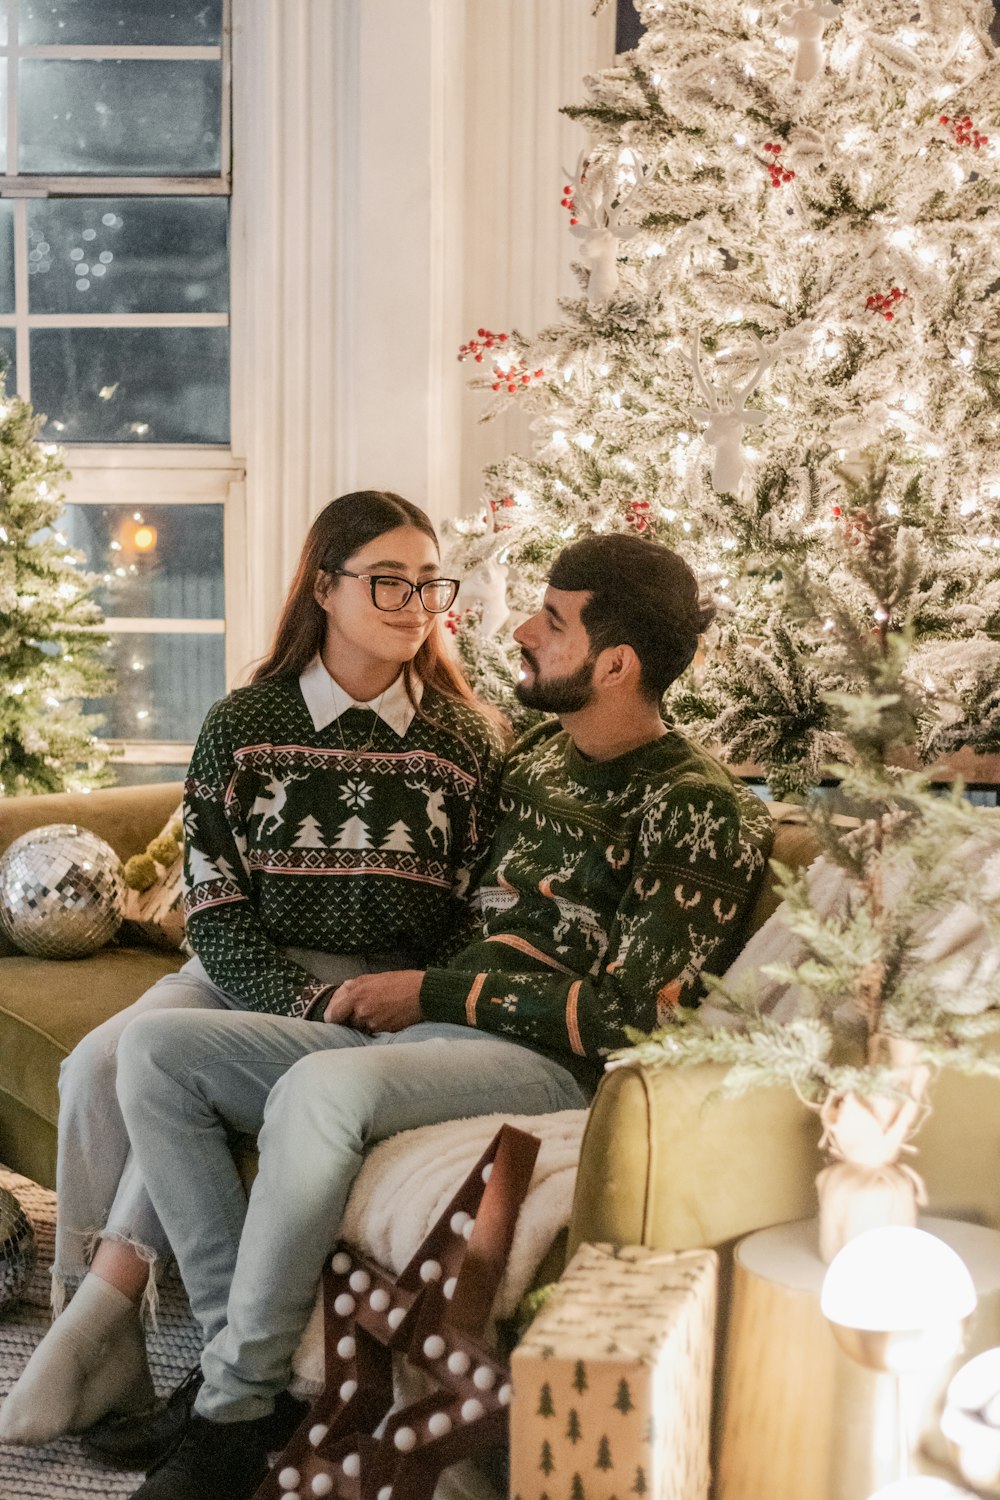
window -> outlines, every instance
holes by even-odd
[[[0,355],[8,383],[47,416],[44,436],[65,446],[71,471],[65,532],[98,577],[119,680],[116,696],[89,706],[105,713],[105,735],[123,745],[122,781],[181,774],[203,713],[225,690],[224,543],[240,478],[229,453],[229,261],[230,121],[228,0],[0,0]]]

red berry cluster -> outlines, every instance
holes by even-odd
[[[869,295],[866,300],[866,309],[879,313],[888,321],[893,321],[895,314],[895,309],[897,304],[908,297],[908,290],[893,286],[888,294],[874,293]]]
[[[463,612],[457,612],[453,610],[448,612],[444,621],[444,628],[450,631],[453,635],[457,634]]]
[[[489,499],[489,505],[491,512],[495,513],[498,508],[511,508],[515,507],[516,503],[513,496],[508,495],[503,497],[499,500]]]
[[[793,180],[796,174],[793,170],[782,167],[777,158],[784,148],[779,144],[768,142],[763,145],[764,152],[769,153],[772,159],[764,163],[769,173],[772,188],[780,187],[784,183]]]
[[[462,361],[471,356],[478,362],[483,362],[484,353],[493,349],[498,345],[502,345],[507,342],[509,335],[505,333],[496,333],[484,328],[478,328],[476,337],[460,347],[457,358]]]
[[[950,127],[956,143],[961,146],[971,146],[977,151],[989,142],[989,137],[974,128],[971,118],[967,115],[960,118],[943,115],[939,117],[939,125]]]
[[[510,359],[508,355],[505,368],[501,368],[494,357],[494,378],[492,389],[498,392],[505,384],[509,393],[513,394],[523,387],[544,376],[544,369],[540,368],[531,373],[523,361]],[[478,363],[482,363],[486,353],[502,347],[510,340],[507,333],[496,333],[484,328],[478,328],[476,337],[460,347],[457,358],[461,361],[471,357]]]
[[[494,371],[497,377],[492,384],[492,390],[496,392],[501,390],[505,385],[509,393],[514,394],[520,389],[530,384],[532,380],[541,380],[544,376],[544,369],[540,368],[530,372],[522,360],[511,363],[507,369]]]
[[[639,533],[646,531],[649,525],[651,506],[650,502],[639,499],[629,502],[626,518],[627,524]]]
[[[573,189],[571,185],[564,185],[563,190],[563,196],[561,200],[561,206],[568,210],[571,214],[570,221],[571,226],[577,225],[579,221],[577,214],[576,206],[573,200]]]

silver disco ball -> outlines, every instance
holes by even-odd
[[[0,1312],[12,1304],[22,1295],[32,1274],[36,1259],[36,1248],[33,1228],[16,1197],[6,1188],[0,1187]]]
[[[113,937],[121,923],[124,888],[122,865],[114,850],[96,835],[74,824],[54,824],[30,831],[13,841],[0,859],[0,923],[16,947],[33,956],[43,958],[78,958],[96,951]]]

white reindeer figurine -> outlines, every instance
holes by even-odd
[[[495,636],[509,617],[510,612],[507,604],[506,593],[508,567],[495,556],[486,558],[477,564],[465,575],[462,585],[462,607],[473,607],[478,604],[482,606],[481,627],[482,634],[488,638]]]
[[[777,356],[776,345],[767,351],[756,335],[751,335],[757,352],[757,362],[754,372],[742,388],[734,388],[728,381],[724,385],[730,407],[721,408],[715,392],[703,375],[700,363],[700,328],[695,333],[691,362],[695,381],[708,403],[707,407],[694,409],[692,414],[696,419],[707,423],[704,437],[715,449],[712,477],[713,488],[719,493],[737,493],[747,463],[741,447],[743,431],[746,426],[760,426],[766,419],[766,413],[755,409],[747,409],[745,403]]]
[[[581,221],[571,227],[571,234],[582,240],[581,257],[589,268],[588,299],[590,307],[598,307],[615,295],[619,282],[617,259],[619,242],[635,236],[639,226],[621,224],[622,213],[642,184],[643,172],[636,159],[636,179],[631,185],[622,180],[622,170],[616,165],[588,161],[586,153],[581,153],[575,173],[570,176],[575,216]]]
[[[825,23],[837,17],[839,10],[838,6],[822,0],[813,0],[809,3],[786,7],[784,17],[779,23],[779,31],[797,44],[792,76],[795,82],[809,82],[821,73],[823,66],[823,49],[822,40]]]

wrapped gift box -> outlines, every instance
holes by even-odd
[[[710,1480],[709,1453],[718,1257],[711,1251],[671,1253],[636,1246],[582,1245],[512,1356],[511,1500],[628,1500],[633,1495],[655,1500],[706,1500]]]

